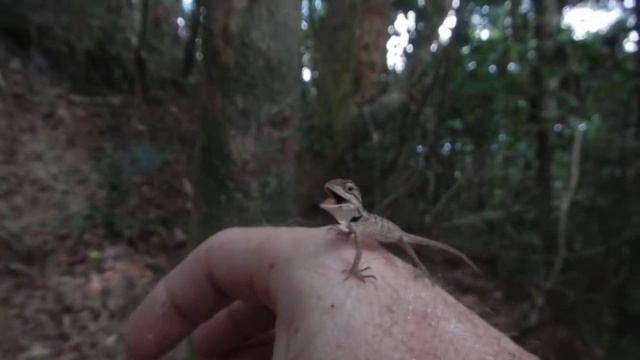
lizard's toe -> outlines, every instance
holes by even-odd
[[[354,269],[350,268],[350,269],[343,270],[343,273],[346,273],[345,281],[352,277],[363,282],[366,282],[366,279],[370,278],[375,280],[376,279],[377,279],[375,275],[367,274],[363,274],[364,271],[370,270],[369,266],[359,269]]]

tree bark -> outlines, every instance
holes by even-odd
[[[546,248],[550,250],[554,248],[552,214],[551,165],[552,159],[552,153],[550,137],[550,131],[552,123],[557,120],[557,111],[556,90],[559,82],[553,70],[554,55],[553,42],[553,34],[559,27],[559,10],[555,0],[534,1],[535,11],[535,35],[538,45],[536,50],[539,59],[533,69],[532,76],[532,91],[530,97],[530,114],[529,119],[534,129],[535,135],[535,152],[536,166],[535,170],[536,206],[537,222]]]
[[[206,18],[203,27],[203,47],[206,82],[202,100],[203,108],[195,154],[193,181],[195,193],[192,241],[198,243],[217,230],[227,226],[281,221],[291,216],[294,184],[293,179],[296,149],[296,128],[299,116],[300,74],[300,43],[301,35],[299,2],[294,0],[218,1],[208,0],[202,4],[206,9]]]
[[[333,0],[325,2],[326,12],[318,15],[317,28],[313,28],[313,45],[315,66],[318,76],[314,83],[316,94],[312,101],[312,111],[303,129],[304,149],[300,154],[298,170],[301,177],[304,176],[305,184],[299,184],[298,198],[301,211],[305,212],[315,195],[329,177],[346,176],[345,155],[348,146],[356,91],[354,73],[357,56],[356,50],[358,30],[358,20],[361,14],[363,1],[358,0]]]
[[[370,0],[365,3],[359,21],[356,42],[357,51],[356,56],[355,72],[354,76],[356,97],[358,101],[364,101],[376,94],[377,91],[376,86],[380,77],[383,73],[386,66],[386,43],[389,39],[388,28],[393,21],[393,0]]]

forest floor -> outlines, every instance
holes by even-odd
[[[4,335],[0,337],[0,359],[125,359],[121,338],[122,326],[128,315],[158,279],[182,258],[188,249],[187,238],[192,195],[188,179],[188,155],[192,150],[195,123],[192,109],[185,95],[165,94],[162,99],[141,104],[125,94],[90,96],[74,93],[69,86],[58,83],[51,75],[32,68],[26,60],[0,52],[0,324]],[[460,266],[442,263],[431,264],[432,273],[443,274],[441,281],[453,295],[501,330],[510,333],[514,328],[519,305],[506,303],[501,287],[486,276],[479,276]]]
[[[185,104],[178,99],[144,107],[138,106],[126,95],[88,96],[76,94],[47,75],[31,69],[28,62],[0,51],[0,320],[3,334],[0,338],[0,359],[124,359],[120,337],[122,322],[159,277],[181,258],[187,247],[186,236],[189,218],[190,194],[186,178],[187,144],[186,136],[193,133],[193,124],[184,112]]]

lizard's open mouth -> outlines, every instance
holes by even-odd
[[[347,203],[347,200],[339,194],[328,187],[325,187],[324,190],[327,196],[326,200],[320,205],[338,205],[342,204]]]

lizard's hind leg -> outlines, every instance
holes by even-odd
[[[410,244],[402,237],[399,238],[398,243],[402,248],[409,256],[416,267],[420,269],[421,272],[424,276],[429,277],[429,273],[427,269],[417,256],[414,250]]]

